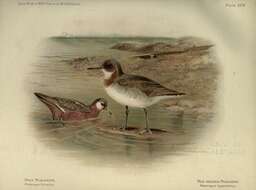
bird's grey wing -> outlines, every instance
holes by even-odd
[[[56,98],[56,100],[59,106],[65,109],[67,109],[71,111],[77,111],[88,112],[90,111],[89,106],[86,105],[76,100],[67,99],[63,98]]]
[[[152,80],[142,76],[130,75],[125,75],[121,77],[117,81],[120,85],[132,88],[137,88],[148,96],[150,97],[159,96],[172,96],[183,95],[183,93],[178,92],[174,90],[169,89]]]

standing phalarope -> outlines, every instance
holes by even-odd
[[[88,68],[89,70],[94,69],[102,69],[104,76],[104,87],[108,95],[113,99],[120,104],[125,105],[126,110],[126,114],[125,125],[121,126],[124,130],[127,126],[128,115],[129,113],[128,107],[142,108],[144,110],[146,122],[145,131],[151,134],[152,133],[148,125],[148,117],[146,108],[162,100],[180,96],[185,95],[185,93],[178,92],[174,90],[171,90],[167,88],[152,80],[142,76],[137,75],[133,75],[124,73],[119,62],[114,59],[110,59],[105,61],[100,67]]]

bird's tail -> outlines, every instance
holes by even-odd
[[[164,95],[162,99],[173,99],[182,98],[187,95],[185,94],[187,93],[180,92],[179,92],[175,93],[176,94],[172,93],[170,94]]]
[[[50,105],[55,104],[56,100],[54,97],[51,97],[41,93],[37,92],[34,93],[34,94],[39,100],[48,105],[50,104],[52,104]]]
[[[35,92],[34,95],[42,102],[48,107],[52,114],[53,119],[56,120],[54,119],[59,119],[61,114],[63,111],[58,105],[58,101],[56,97],[47,96],[47,95],[41,93]]]
[[[182,97],[186,95],[187,94],[183,92],[173,91],[169,92],[171,91],[168,92],[164,95],[168,96],[173,97]]]

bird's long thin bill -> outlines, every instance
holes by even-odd
[[[103,68],[101,67],[91,67],[87,68],[87,70],[98,70]]]

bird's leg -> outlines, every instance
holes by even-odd
[[[148,122],[149,124],[148,120],[148,116],[146,108],[142,109],[144,110],[146,123],[146,127],[145,128],[148,133],[152,134],[151,130],[150,130],[149,126]]]
[[[65,122],[64,124],[62,116],[60,116],[59,121],[63,128],[65,126]]]
[[[129,110],[127,104],[125,107],[126,110],[125,111],[126,118],[125,116],[125,124],[120,128],[123,130],[125,130],[127,126],[128,118]]]
[[[148,120],[148,116],[146,108],[143,108],[145,115],[145,119],[146,125],[144,130],[139,133],[142,134],[146,132],[150,134],[152,134],[151,130],[150,130],[149,126],[148,122],[149,124]]]
[[[52,120],[56,120],[56,116],[54,112],[52,112]]]

